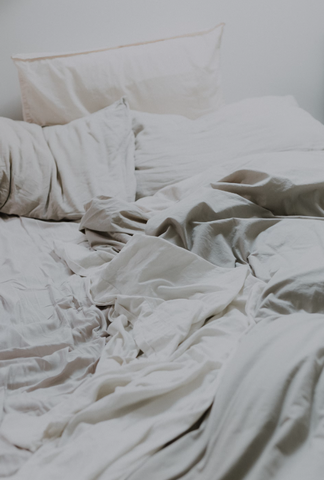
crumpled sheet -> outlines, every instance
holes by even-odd
[[[242,339],[238,348],[227,368],[214,400],[212,408],[200,426],[159,451],[128,477],[127,480],[139,480],[150,478],[157,480],[181,479],[186,480],[215,479],[246,480],[295,479],[300,480],[308,478],[316,480],[322,479],[324,466],[323,449],[324,445],[323,436],[324,355],[323,348],[324,336],[323,315],[303,313],[285,315],[260,322]]]
[[[248,478],[285,478],[284,472],[295,465],[291,456],[286,463],[284,457],[306,445],[307,434],[300,434],[296,445],[296,431],[314,431],[313,442],[322,445],[309,416],[302,414],[301,428],[298,412],[314,410],[319,419],[321,410],[321,396],[315,392],[316,382],[306,381],[310,373],[316,379],[322,372],[322,351],[319,340],[323,334],[324,232],[323,214],[324,194],[323,152],[284,152],[242,159],[242,168],[222,176],[216,168],[133,204],[117,204],[115,200],[100,198],[90,203],[80,226],[89,243],[55,241],[55,250],[80,277],[89,299],[104,316],[108,338],[95,371],[61,401],[37,415],[24,411],[6,409],[0,432],[7,442],[33,454],[12,479],[34,478],[122,479],[145,472],[144,478],[210,478],[216,468],[233,479]],[[182,445],[193,435],[203,438],[197,444],[198,456],[192,456],[190,465],[184,465]],[[277,461],[278,444],[273,434],[289,418],[281,462]],[[313,355],[306,374],[301,371],[293,390],[287,390],[292,375],[309,355]],[[312,472],[320,469],[319,460],[314,452]],[[258,456],[254,447],[262,436],[263,444]],[[222,428],[223,421],[230,426],[234,415],[234,428]],[[292,362],[277,373],[279,363]],[[251,421],[250,437],[243,429]],[[165,457],[166,452],[171,452],[172,464]],[[302,339],[310,336],[304,350]],[[217,456],[219,443],[224,454]],[[269,430],[268,416],[274,422]],[[252,408],[258,399],[259,409]],[[236,431],[244,431],[239,438]]]
[[[105,322],[102,312],[90,302],[80,277],[72,273],[65,263],[55,254],[53,248],[55,240],[63,238],[67,241],[83,242],[83,236],[78,230],[79,225],[75,223],[57,223],[43,222],[38,220],[0,215],[0,222],[0,385],[0,421],[12,413],[32,418],[42,415],[65,399],[88,376],[92,376],[106,340],[102,337],[102,327]],[[0,433],[0,477],[11,476],[31,455],[30,451],[19,448]]]
[[[36,452],[18,473],[17,478],[57,478],[68,474],[81,478],[93,478],[106,472],[110,478],[121,478],[146,457],[195,423],[210,405],[218,382],[218,374],[242,334],[253,322],[252,315],[248,316],[245,310],[245,304],[258,283],[252,276],[246,266],[227,269],[215,266],[197,256],[162,239],[138,235],[133,237],[119,254],[96,274],[87,279],[89,296],[97,306],[109,305],[107,315],[110,323],[107,332],[110,336],[93,376],[84,382],[65,400],[38,417],[11,412],[4,417],[1,428],[2,435],[10,442],[21,448]]]

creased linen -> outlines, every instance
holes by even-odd
[[[305,149],[249,154],[163,189],[152,196],[130,203],[102,196],[90,202],[79,228],[84,232],[75,239],[51,238],[52,257],[70,273],[62,284],[58,273],[54,299],[61,325],[56,329],[57,317],[50,313],[50,321],[61,348],[48,352],[46,340],[39,348],[56,380],[60,378],[57,356],[62,357],[69,380],[48,385],[42,367],[37,368],[36,382],[27,387],[19,384],[20,377],[5,377],[13,392],[4,396],[0,434],[3,442],[16,453],[22,450],[14,480],[75,477],[81,480],[142,478],[212,478],[216,469],[220,478],[289,478],[305,472],[309,464],[314,480],[321,479],[322,460],[317,452],[322,450],[322,347],[324,239],[324,151],[305,142]],[[33,348],[39,334],[16,337],[20,350]],[[184,459],[184,448],[192,452],[194,438],[197,451]],[[48,328],[40,316],[35,328]],[[20,358],[9,359],[21,367]]]
[[[242,334],[254,321],[245,311],[245,304],[258,281],[251,276],[247,267],[225,269],[214,266],[194,254],[161,239],[138,235],[133,237],[119,254],[97,275],[88,279],[90,298],[99,306],[111,306],[108,311],[109,325],[107,332],[111,335],[92,378],[82,384],[63,402],[36,418],[15,413],[6,414],[0,431],[7,440],[25,449],[37,451],[16,477],[55,478],[70,470],[72,475],[85,479],[107,474],[111,478],[121,478],[142,459],[194,424],[209,406],[218,382],[218,374]],[[91,451],[91,463],[87,461]],[[71,458],[79,459],[71,464]]]
[[[220,167],[248,154],[259,154],[273,152],[324,150],[324,126],[309,114],[299,107],[293,97],[265,97],[245,99],[225,106],[215,112],[193,120],[176,115],[162,115],[139,112],[132,112],[134,130],[136,139],[135,160],[137,187],[137,199],[152,195],[162,188],[193,176],[211,167]],[[228,172],[234,172],[233,168]]]
[[[138,480],[149,477],[158,480],[180,479],[185,480],[215,479],[248,480],[293,479],[301,480],[305,478],[321,479],[324,465],[323,456],[323,420],[324,366],[323,343],[324,338],[323,315],[300,313],[294,313],[261,322],[242,339],[238,348],[227,367],[209,415],[198,429],[188,433],[154,455],[135,472],[129,475],[126,480]]]
[[[109,107],[63,126],[60,125],[42,128],[38,125],[15,121],[5,118],[0,118],[0,212],[48,220],[76,220],[81,218],[84,212],[84,205],[94,197],[104,194],[124,200],[133,201],[135,198],[136,182],[134,170],[134,140],[129,109],[125,99],[121,99]]]
[[[284,434],[285,450],[303,452],[305,462],[300,468],[304,473],[311,460],[311,470],[319,480],[322,463],[312,445],[317,437],[316,429],[311,446],[306,441],[306,435],[299,434],[297,447],[295,429],[299,430],[299,416],[290,416],[290,427],[281,427],[291,398],[293,411],[303,398],[306,418],[312,406],[315,383],[309,383],[308,376],[320,375],[322,370],[320,341],[323,306],[322,296],[324,263],[323,248],[324,229],[322,204],[324,198],[323,151],[311,152],[284,152],[251,156],[243,159],[245,167],[220,178],[216,168],[176,186],[166,187],[162,195],[170,195],[169,207],[162,210],[153,197],[143,205],[141,200],[135,203],[149,217],[145,225],[143,218],[133,224],[133,234],[128,221],[125,247],[105,265],[88,275],[90,298],[100,306],[109,305],[110,333],[113,337],[107,344],[98,366],[98,374],[104,375],[116,362],[124,368],[139,364],[147,359],[180,359],[185,345],[208,329],[220,322],[232,331],[231,338],[248,345],[243,356],[237,343],[231,347],[213,389],[213,406],[198,430],[184,434],[208,409],[198,410],[188,426],[182,425],[182,435],[169,426],[169,435],[155,423],[164,440],[163,444],[142,436],[117,460],[113,455],[113,447],[106,463],[98,459],[83,478],[140,478],[147,475],[151,478],[210,478],[215,470],[234,479],[244,474],[254,479],[273,474],[280,478],[290,471],[299,477],[292,457],[278,459],[277,432],[272,435],[267,416],[278,418],[279,438]],[[236,276],[248,267],[243,290],[222,313],[204,324],[199,324],[199,315],[208,316],[206,296],[201,305],[195,308],[197,295],[202,295],[196,283],[193,303],[187,308],[188,301],[178,297],[184,291],[162,281],[161,272],[185,276],[191,262],[180,263],[184,252],[189,253],[198,263],[202,261],[212,269],[213,265]],[[61,475],[68,467],[68,460],[75,453],[70,441],[80,439],[77,448],[81,449],[89,429],[79,426],[81,421],[106,422],[106,409],[101,410],[93,403],[78,414],[74,414],[62,433],[62,439],[42,447],[26,465],[29,475],[44,471],[49,458],[55,458],[54,466]],[[316,359],[298,373],[299,380],[288,394],[287,386],[298,365],[310,356]],[[175,319],[176,307],[169,309],[164,297],[165,291],[177,296],[179,316]],[[98,426],[95,435],[96,441],[107,445],[103,428]],[[282,371],[276,388],[278,365],[290,358],[290,363]],[[254,447],[262,434],[264,451],[258,456]],[[260,413],[247,415],[259,396]],[[96,208],[94,203],[89,206],[88,219],[95,219]],[[240,317],[242,321],[238,338],[232,329]],[[145,415],[135,429],[141,433],[148,419]],[[104,212],[105,202],[113,208],[109,199],[101,199],[99,211]],[[176,256],[162,253],[164,248],[169,249],[172,244]],[[108,244],[111,224],[107,225],[107,232],[102,234]],[[245,422],[252,421],[249,435],[245,433]],[[195,445],[197,454],[182,456]],[[194,181],[203,189],[192,192]],[[214,358],[212,351],[204,347],[209,359]],[[239,304],[244,316],[240,316],[234,306]],[[236,421],[243,433],[237,438]],[[127,441],[131,438],[131,428],[128,422]],[[304,348],[301,343],[304,337],[310,339]],[[170,406],[166,401],[165,424]],[[196,267],[187,279],[195,278]],[[256,324],[262,326],[253,337]],[[234,390],[241,384],[237,399]],[[320,405],[313,415],[320,416]],[[59,449],[62,444],[71,454]],[[266,371],[272,379],[268,386]],[[87,221],[81,226],[87,233]],[[224,453],[218,456],[218,444]],[[258,359],[266,352],[260,366]],[[231,454],[225,454],[233,443]],[[234,416],[233,429],[225,426],[231,424]],[[278,394],[282,403],[275,402]],[[121,218],[115,210],[114,218]],[[162,297],[154,297],[157,290]],[[162,386],[161,375],[157,385]],[[142,266],[137,274],[137,264]],[[312,432],[313,423],[307,427]],[[304,169],[306,158],[308,169]],[[232,397],[236,403],[232,408]],[[205,271],[204,280],[209,278]],[[171,442],[166,449],[161,448]]]
[[[65,399],[87,376],[91,376],[105,344],[104,339],[101,335],[105,322],[102,312],[89,301],[81,278],[73,274],[65,263],[54,253],[53,244],[56,239],[79,242],[83,240],[83,235],[78,232],[79,225],[71,222],[58,224],[31,219],[0,215],[0,240],[1,244],[0,259],[0,422],[9,414],[15,414],[36,419]],[[17,448],[15,443],[9,442],[0,432],[0,477],[11,476],[26,460],[30,455],[30,451]]]

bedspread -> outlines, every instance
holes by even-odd
[[[74,273],[69,288],[83,288],[94,308],[102,314],[101,330],[108,337],[95,370],[54,405],[47,399],[49,406],[36,412],[19,407],[19,402],[5,409],[0,432],[7,443],[29,452],[29,458],[13,478],[53,479],[70,477],[79,479],[200,478],[256,479],[296,477],[311,464],[314,478],[318,478],[322,460],[317,451],[323,450],[322,421],[322,383],[324,320],[323,288],[324,284],[324,152],[289,152],[242,157],[236,164],[213,169],[162,190],[155,195],[130,204],[101,196],[89,203],[80,226],[88,242],[55,242],[55,251]],[[299,469],[295,460],[298,452],[302,452]],[[190,447],[196,454],[184,455]]]

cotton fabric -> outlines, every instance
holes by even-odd
[[[194,120],[172,115],[159,115],[137,112],[133,112],[133,126],[136,137],[135,161],[137,185],[137,198],[153,195],[161,188],[193,176],[213,166],[221,167],[227,163],[233,162],[248,154],[297,150],[313,150],[323,149],[323,125],[299,107],[293,97],[273,97],[269,96],[244,100],[224,106],[216,112]]]
[[[122,99],[109,107],[98,112],[63,126],[41,127],[24,122],[18,122],[0,117],[0,211],[7,214],[13,214],[48,220],[79,220],[85,211],[84,206],[94,197],[103,194],[122,199],[132,201],[135,197],[136,181],[134,173],[134,136],[132,130],[128,104]]]
[[[31,269],[32,255],[27,258],[26,271],[22,253],[14,253],[15,241],[7,242],[2,262],[7,276],[2,288],[3,310],[11,329],[5,329],[4,351],[10,362],[0,364],[2,415],[0,437],[4,450],[4,467],[14,480],[68,477],[90,480],[156,478],[160,480],[171,478],[249,478],[305,478],[310,471],[314,480],[322,478],[323,347],[324,223],[323,126],[315,122],[314,129],[306,129],[309,117],[305,116],[305,128],[300,124],[299,137],[293,129],[291,149],[247,154],[216,166],[134,202],[102,196],[89,202],[78,233],[73,230],[47,238],[43,229],[35,230],[46,239],[38,264]],[[4,226],[14,225],[10,232],[23,232],[20,240],[36,249],[30,225],[47,224],[36,220],[5,217]],[[11,285],[22,306],[30,296],[37,300],[22,312],[10,304],[6,283]],[[43,285],[45,275],[51,288],[39,294],[37,272]],[[23,267],[23,282],[18,282],[20,263]],[[32,291],[27,290],[25,277],[31,281]],[[281,131],[272,140],[282,139]],[[46,369],[37,366],[44,360]]]
[[[31,54],[14,55],[13,59],[18,69],[22,100],[24,120],[44,126],[49,125],[64,124],[110,105],[126,94],[131,109],[155,113],[179,114],[191,118],[195,118],[218,109],[223,103],[220,73],[220,51],[223,23],[211,30],[160,40],[113,48],[105,48],[91,51],[59,54],[55,55]]]

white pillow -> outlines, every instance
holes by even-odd
[[[134,136],[132,131],[129,108],[123,99],[109,107],[63,126],[42,127],[24,122],[18,122],[5,118],[0,118],[0,212],[43,219],[59,220],[64,219],[77,220],[84,214],[84,205],[94,197],[102,195],[119,198],[123,200],[134,201],[135,197],[136,183],[134,169]]]
[[[133,126],[135,134],[135,162],[137,185],[137,198],[153,195],[159,189],[197,174],[214,165],[225,165],[232,160],[254,153],[261,153],[291,150],[316,150],[324,149],[324,126],[299,107],[292,96],[285,97],[263,97],[243,100],[223,107],[216,112],[195,120],[173,115],[162,115],[133,112]]]
[[[179,114],[191,118],[195,118],[215,110],[224,103],[220,87],[220,48],[223,24],[208,31],[161,40],[115,48],[109,48],[93,51],[53,55],[37,54],[23,54],[14,56],[13,59],[18,69],[22,99],[24,120],[44,126],[49,125],[64,124],[110,105],[122,96],[126,96],[131,109],[154,113]]]

